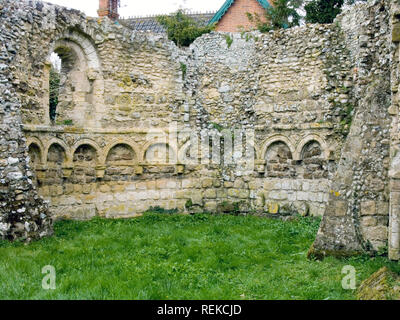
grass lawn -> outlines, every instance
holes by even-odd
[[[355,299],[354,291],[341,289],[342,266],[353,265],[357,272],[357,284],[384,265],[400,273],[400,264],[389,261],[384,257],[371,258],[364,256],[340,260],[328,258],[321,262],[306,260],[306,254],[315,237],[320,220],[312,218],[300,218],[296,221],[284,222],[280,220],[249,216],[147,214],[139,218],[124,220],[109,220],[97,218],[86,222],[62,221],[55,224],[55,236],[28,245],[0,241],[0,299],[236,299]],[[42,290],[42,267],[52,265],[56,270],[56,290]]]

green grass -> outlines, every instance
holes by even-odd
[[[297,299],[355,299],[354,291],[341,289],[342,266],[353,265],[357,271],[357,284],[384,265],[400,273],[400,264],[388,262],[384,257],[370,258],[365,256],[341,260],[328,258],[321,262],[306,260],[306,254],[315,237],[320,219],[301,218],[296,221],[284,222],[280,220],[249,216],[196,215],[192,216],[160,214],[147,214],[141,218],[122,220],[95,219],[87,222],[62,221],[55,224],[55,236],[27,245],[19,243],[0,242],[0,299]],[[41,286],[43,276],[41,270],[46,265],[53,265],[57,271],[56,290],[43,290]]]

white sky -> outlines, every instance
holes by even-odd
[[[121,0],[121,7],[119,10],[121,17],[136,16],[143,16],[147,15],[171,13],[180,8],[190,9],[193,11],[205,12],[210,11],[215,11],[219,9],[226,0]],[[96,17],[99,4],[99,0],[44,0],[44,1],[80,10],[89,16]]]

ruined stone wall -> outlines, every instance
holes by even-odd
[[[35,170],[35,180],[41,196],[49,201],[52,214],[56,217],[89,218],[95,215],[110,217],[133,216],[156,206],[184,211],[225,211],[233,206],[241,211],[278,214],[297,212],[321,215],[328,197],[329,178],[335,170],[335,159],[346,132],[340,128],[341,115],[332,116],[341,99],[350,99],[347,95],[341,96],[335,89],[347,81],[346,72],[341,69],[339,84],[331,85],[333,95],[322,93],[322,89],[329,81],[326,74],[331,58],[322,51],[340,32],[333,27],[306,27],[275,34],[213,34],[202,37],[186,51],[180,50],[163,36],[149,33],[135,33],[106,19],[98,20],[85,17],[78,12],[65,10],[57,6],[25,3],[24,10],[16,13],[28,16],[15,60],[14,84],[22,102],[22,116],[31,165]],[[254,167],[243,170],[237,163],[225,164],[202,161],[187,161],[191,144],[185,131],[189,128],[200,135],[211,135],[219,146],[223,129],[256,132],[251,146],[254,153]],[[52,51],[58,53],[66,70],[55,120],[49,118],[49,58]],[[33,11],[41,20],[35,21],[28,12]],[[226,36],[234,37],[232,45],[228,47]],[[298,48],[304,51],[304,57],[299,57]],[[337,48],[338,52],[344,53],[344,48]],[[308,43],[304,40],[311,37],[313,41]],[[47,32],[39,32],[44,26]],[[282,43],[288,44],[283,51]]]
[[[185,201],[175,195],[182,183],[176,180],[177,170],[176,161],[169,161],[164,156],[167,150],[177,156],[177,146],[175,140],[167,145],[168,124],[178,117],[183,98],[181,66],[177,60],[179,51],[165,36],[132,32],[106,19],[98,20],[84,17],[81,13],[38,2],[30,3],[19,2],[20,14],[26,14],[29,18],[32,11],[42,19],[24,24],[25,35],[20,41],[15,61],[15,86],[22,102],[22,114],[31,166],[36,170],[35,181],[39,188],[39,194],[49,201],[53,217],[89,218],[95,215],[110,217],[133,215],[143,212],[152,206],[183,209]],[[62,85],[55,120],[49,118],[49,84],[50,56],[52,52],[57,52],[62,60]],[[43,27],[47,32],[40,32]]]
[[[391,259],[398,260],[400,259],[400,169],[399,152],[400,148],[399,121],[399,94],[400,76],[399,72],[400,60],[400,1],[394,1],[391,5],[391,23],[392,35],[391,40],[393,43],[391,53],[391,80],[392,102],[389,112],[391,116],[392,123],[390,135],[391,135],[391,143],[390,150],[391,164],[389,173],[390,183],[390,194],[389,235],[388,245],[389,249],[389,256]]]
[[[345,37],[345,42],[348,46],[353,67],[354,85],[353,92],[357,101],[349,135],[343,147],[337,171],[332,181],[332,190],[316,240],[310,253],[319,256],[330,254],[339,254],[346,255],[364,251],[375,250],[386,247],[388,238],[389,210],[389,185],[388,172],[390,160],[389,150],[390,140],[390,121],[389,108],[391,103],[390,86],[390,48],[391,44],[389,19],[390,15],[390,1],[371,1],[365,4],[357,5],[350,11],[344,13],[336,19],[336,23],[340,25]]]
[[[188,102],[191,127],[202,128],[202,132],[216,128],[220,131],[238,129],[254,131],[254,171],[244,173],[236,168],[230,169],[225,166],[221,168],[219,175],[225,187],[221,192],[232,202],[238,193],[244,200],[250,194],[248,206],[259,212],[310,212],[314,215],[322,215],[328,198],[330,178],[336,169],[336,161],[340,156],[340,149],[348,131],[351,108],[354,103],[351,91],[352,80],[346,47],[340,41],[342,35],[340,29],[335,26],[309,26],[262,35],[258,33],[240,34],[221,33],[206,35],[196,41],[190,48],[185,86],[188,96],[194,96]]]
[[[3,111],[2,120],[7,125],[0,136],[5,141],[18,140],[18,152],[13,157],[28,171],[29,165],[36,174],[25,178],[38,202],[35,185],[41,197],[48,200],[52,216],[82,219],[95,216],[114,217],[133,217],[155,206],[187,212],[239,212],[263,214],[302,214],[325,215],[313,252],[323,255],[336,250],[350,252],[368,249],[379,249],[387,244],[389,216],[389,190],[388,175],[390,138],[388,109],[390,104],[389,39],[389,8],[386,1],[374,1],[360,5],[342,14],[333,25],[310,25],[267,33],[213,33],[204,35],[186,49],[179,49],[163,35],[132,31],[107,19],[88,18],[76,11],[34,1],[0,1],[1,36],[9,34],[13,41],[2,50],[13,56],[1,67],[10,79],[7,84],[15,94],[15,117],[10,120],[11,111]],[[49,100],[50,54],[56,52],[62,60],[60,93],[55,118],[50,117]],[[7,162],[12,150],[2,147],[3,176],[16,161]],[[5,199],[19,176],[10,175],[2,190]],[[24,207],[30,210],[39,207],[33,203]],[[5,209],[12,205],[4,200]]]
[[[23,239],[28,241],[52,234],[51,223],[47,206],[38,195],[34,184],[32,180],[33,174],[29,167],[26,149],[26,139],[22,131],[21,110],[21,100],[15,89],[15,83],[19,81],[12,75],[16,68],[14,64],[16,55],[19,48],[24,23],[15,12],[18,8],[1,0],[0,5],[0,23],[1,27],[0,40],[0,237],[4,239]]]

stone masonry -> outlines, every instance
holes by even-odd
[[[96,216],[113,218],[137,216],[153,206],[187,213],[236,211],[247,214],[269,215],[308,214],[325,217],[310,254],[319,256],[379,250],[388,245],[392,259],[398,259],[400,250],[397,198],[400,194],[396,169],[397,121],[396,86],[398,52],[392,50],[398,43],[396,5],[388,1],[373,1],[353,7],[339,16],[332,25],[309,25],[267,33],[212,33],[204,35],[186,49],[178,48],[162,34],[134,31],[106,18],[90,18],[77,11],[36,1],[0,0],[0,120],[0,233],[3,238],[37,238],[51,233],[51,219],[61,218],[86,219]],[[49,82],[52,52],[62,60],[59,100],[54,121],[49,116]]]
[[[336,23],[340,25],[345,36],[353,66],[354,86],[353,90],[357,103],[353,118],[350,132],[342,149],[337,172],[332,182],[330,196],[318,235],[310,254],[321,256],[333,253],[343,255],[347,255],[362,251],[368,251],[372,248],[382,248],[387,245],[389,200],[389,186],[388,171],[390,163],[389,147],[390,143],[390,120],[389,109],[391,104],[390,85],[390,62],[391,32],[389,23],[390,19],[390,1],[372,1],[367,4],[357,5],[349,12],[344,13],[336,19]]]

